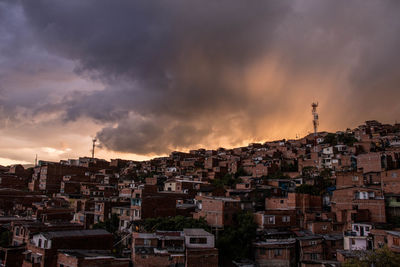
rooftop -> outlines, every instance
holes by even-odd
[[[187,236],[213,236],[212,234],[208,232],[203,229],[193,228],[195,229],[183,229],[184,235]]]
[[[109,232],[103,229],[93,229],[91,230],[79,230],[61,231],[41,232],[42,235],[49,239],[56,238],[70,237],[83,236],[98,236],[111,235]]]

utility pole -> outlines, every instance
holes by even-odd
[[[312,106],[313,123],[314,131],[314,152],[318,151],[317,150],[317,133],[318,129],[319,121],[318,113],[317,112],[318,102],[313,102],[311,106]]]
[[[92,147],[92,159],[94,159],[95,150],[95,146],[97,139],[95,138],[93,138],[92,141],[93,142]]]

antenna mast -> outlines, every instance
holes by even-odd
[[[92,141],[93,142],[92,147],[92,160],[94,157],[95,150],[95,146],[97,139],[95,138],[93,138]]]

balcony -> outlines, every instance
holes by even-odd
[[[399,202],[396,200],[390,200],[387,205],[389,206],[387,207],[400,207],[400,202]]]

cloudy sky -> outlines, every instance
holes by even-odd
[[[352,0],[298,0],[268,1],[220,0],[216,1],[168,0],[141,1],[107,0],[0,0],[0,164],[7,165],[15,162],[32,163],[37,153],[40,160],[56,160],[90,155],[91,139],[96,136],[101,143],[96,156],[106,158],[143,159],[172,151],[203,147],[210,148],[239,146],[250,142],[302,136],[312,131],[311,102],[319,101],[320,129],[332,131],[355,127],[369,118],[393,124],[400,115],[400,1]]]

